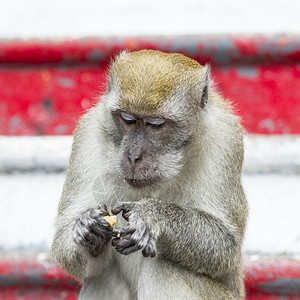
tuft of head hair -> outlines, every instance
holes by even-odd
[[[148,50],[142,50],[130,53],[123,52],[116,58],[110,69],[110,73],[108,83],[108,90],[114,89],[119,91],[119,104],[121,109],[135,113],[140,115],[152,113],[156,111],[169,99],[178,91],[179,87],[185,86],[185,90],[199,86],[200,74],[203,71],[204,67],[194,60],[178,53],[166,53],[158,51]],[[203,107],[206,102],[207,90],[202,87],[204,94],[203,101],[201,100],[200,106]],[[208,78],[207,73],[204,77]]]

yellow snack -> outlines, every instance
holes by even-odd
[[[111,227],[115,227],[113,226],[115,225],[117,220],[117,216],[113,216],[115,215],[111,216],[105,216],[104,219],[109,223]]]

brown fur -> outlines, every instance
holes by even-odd
[[[157,51],[142,50],[137,52],[130,53],[125,57],[116,60],[110,71],[110,78],[118,78],[119,84],[121,101],[120,104],[121,109],[133,112],[140,115],[147,114],[155,111],[175,92],[177,87],[183,84],[184,77],[181,75],[188,72],[189,84],[196,84],[197,80],[196,73],[190,72],[203,67],[200,64],[193,60],[183,55],[175,53],[169,54]]]
[[[56,231],[52,247],[53,254],[61,266],[70,274],[83,282],[83,287],[79,298],[88,300],[107,299],[142,300],[161,299],[242,300],[245,296],[243,279],[242,244],[247,218],[247,203],[241,182],[243,158],[243,131],[238,117],[234,115],[231,104],[216,93],[209,82],[209,68],[179,54],[165,54],[160,52],[143,50],[135,53],[122,53],[111,66],[107,93],[99,104],[88,112],[82,119],[75,133],[72,153],[56,222]],[[116,213],[123,211],[128,223],[118,214],[117,228],[135,230],[119,239],[114,239],[110,244],[111,234],[97,208],[105,204]],[[152,128],[147,122],[148,116],[157,116],[166,120],[166,124],[161,128]],[[136,118],[135,122],[127,124],[120,114],[122,110]],[[133,186],[124,181],[124,176],[139,181]],[[135,162],[128,160],[130,155],[136,158]],[[130,251],[130,246],[137,247]],[[145,182],[141,186],[139,180]]]

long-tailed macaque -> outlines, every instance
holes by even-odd
[[[241,183],[241,175],[243,159],[243,131],[238,117],[234,115],[231,104],[214,91],[210,77],[210,68],[180,54],[168,54],[157,51],[144,50],[130,53],[122,52],[111,65],[106,92],[96,106],[83,116],[75,132],[72,152],[56,221],[56,231],[52,247],[52,253],[60,265],[70,274],[83,283],[79,298],[88,300],[99,299],[181,299],[244,299],[243,267],[241,255],[241,249],[247,216],[247,203]],[[112,214],[117,215],[118,221],[114,228],[104,218]]]

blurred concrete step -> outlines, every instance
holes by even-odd
[[[31,254],[19,252],[8,256],[0,252],[0,300],[43,300],[57,300],[61,299],[68,300],[75,300],[78,298],[79,284],[72,278],[64,273],[45,253]]]
[[[16,137],[0,136],[0,173],[25,172],[41,171],[44,172],[62,172],[66,170],[71,150],[72,140],[71,136]],[[300,174],[300,135],[245,135],[245,154],[244,173],[281,173]]]
[[[64,172],[66,168],[71,150],[72,136],[63,137],[0,137],[0,218],[2,225],[0,229],[0,249],[32,248],[39,249],[47,249],[50,245],[53,233],[53,225],[59,200],[65,177]],[[300,136],[270,136],[250,135],[245,137],[245,164],[243,178],[244,185],[250,208],[250,213],[245,242],[245,251],[252,252],[300,252],[299,212],[300,208]],[[10,217],[13,210],[14,218]],[[16,217],[20,222],[15,222]]]
[[[76,300],[80,287],[79,283],[67,275],[52,261],[48,257],[44,252],[40,254],[17,258],[12,256],[4,258],[0,257],[0,299],[5,300],[9,299],[14,300],[29,300],[33,299],[58,300],[62,299],[69,300]],[[290,257],[261,257],[251,256],[246,258],[245,267],[245,281],[247,296],[247,300],[280,300],[289,299],[300,300],[300,260]]]
[[[54,231],[54,222],[65,177],[63,173],[50,174],[44,173],[31,173],[27,174],[4,174],[0,175],[0,248],[4,250],[19,249],[49,249]],[[249,252],[280,253],[285,252],[300,253],[300,232],[299,228],[300,194],[300,175],[283,174],[244,174],[243,179],[244,185],[250,208],[249,218],[244,246],[244,251]]]

